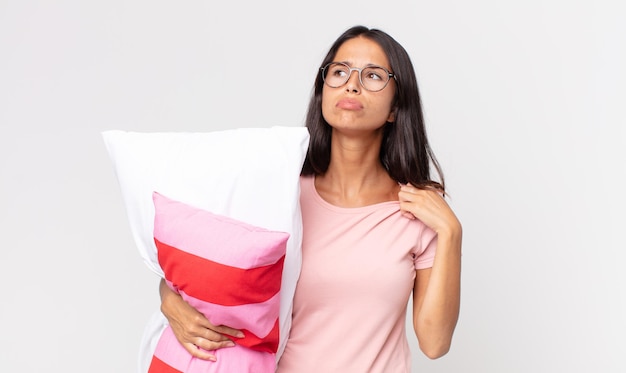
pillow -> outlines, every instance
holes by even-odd
[[[163,333],[158,343],[148,373],[185,372],[264,372],[273,373],[276,368],[275,354],[278,346],[279,304],[279,293],[288,233],[268,230],[193,207],[154,192],[153,196],[155,208],[154,239],[158,252],[158,260],[164,272],[167,284],[176,291],[190,304],[203,313],[214,325],[226,325],[242,330],[246,336],[241,339],[234,338],[236,346],[215,351],[217,362],[193,358],[178,342],[169,327]]]
[[[291,323],[291,305],[300,268],[301,258],[300,248],[302,232],[299,202],[299,176],[308,145],[309,135],[305,127],[276,127],[267,128],[245,128],[211,132],[156,132],[148,133],[114,130],[102,132],[103,138],[120,186],[133,237],[140,255],[148,267],[162,277],[164,272],[159,264],[153,234],[155,211],[152,196],[154,191],[191,206],[270,230],[289,233],[286,249],[280,294],[280,341],[276,358],[282,353]],[[146,373],[159,338],[168,324],[158,309],[147,324],[141,344],[139,372]]]

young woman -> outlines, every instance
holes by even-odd
[[[336,40],[321,65],[310,104],[306,124],[312,137],[301,179],[301,202],[303,221],[303,264],[293,303],[292,325],[285,349],[280,357],[277,373],[336,372],[410,372],[411,357],[405,332],[406,309],[409,298],[413,293],[413,324],[420,348],[427,357],[437,358],[448,352],[459,313],[462,227],[457,218],[446,202],[443,178],[427,140],[416,79],[411,61],[403,47],[387,34],[379,30],[356,26],[348,30]],[[161,285],[162,308],[178,339],[195,357],[214,359],[208,351],[233,344],[224,334],[237,335],[238,331],[222,326],[214,326],[167,287]],[[431,165],[438,172],[440,182],[434,181],[430,174]]]

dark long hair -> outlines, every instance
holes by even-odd
[[[403,184],[409,183],[420,188],[435,188],[445,192],[445,185],[442,171],[430,147],[427,139],[417,81],[414,69],[408,53],[396,40],[383,31],[362,26],[354,26],[346,31],[335,41],[321,64],[320,68],[333,61],[338,50],[345,41],[361,36],[376,42],[384,51],[389,61],[390,67],[396,78],[396,91],[392,107],[395,113],[395,122],[385,124],[379,158],[392,179]],[[322,102],[322,90],[324,84],[320,70],[315,80],[313,93],[311,97],[306,118],[306,125],[310,134],[309,147],[301,175],[321,175],[327,171],[330,161],[332,128],[323,118],[321,106]],[[431,165],[437,172],[440,181],[432,181],[430,173]]]

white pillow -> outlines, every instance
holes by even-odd
[[[267,128],[246,128],[203,133],[193,132],[162,132],[148,133],[113,130],[102,133],[120,185],[129,220],[131,231],[140,254],[147,266],[162,277],[163,272],[159,265],[153,233],[155,212],[151,194],[156,191],[184,203],[270,230],[282,231],[290,233],[282,278],[280,317],[280,342],[277,358],[282,354],[291,323],[291,306],[301,263],[301,247],[302,232],[299,199],[299,175],[308,148],[309,136],[305,127],[276,127]],[[145,332],[140,361],[140,372],[146,372],[157,341],[165,324],[163,316],[158,315],[151,320]]]

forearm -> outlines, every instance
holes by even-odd
[[[429,273],[426,287],[419,290],[424,292],[418,299],[414,299],[414,313],[413,317],[414,327],[422,351],[430,358],[437,358],[447,353],[450,347],[453,333],[459,316],[460,300],[461,247],[462,236],[460,225],[459,228],[449,233],[438,235],[437,251],[433,266]],[[416,291],[420,284],[416,283]]]
[[[168,320],[171,313],[171,307],[176,307],[176,302],[182,302],[182,299],[178,293],[177,293],[168,286],[164,278],[161,278],[159,285],[159,292],[161,300],[161,312],[165,315]]]
[[[181,295],[170,288],[162,278],[159,285],[159,291],[161,299],[161,312],[165,315],[176,338],[187,351],[193,356],[202,359],[216,361],[216,356],[209,351],[221,348],[235,346],[234,342],[225,335],[233,336],[240,338],[245,337],[241,331],[224,326],[217,326],[210,323],[208,319],[184,300]]]

